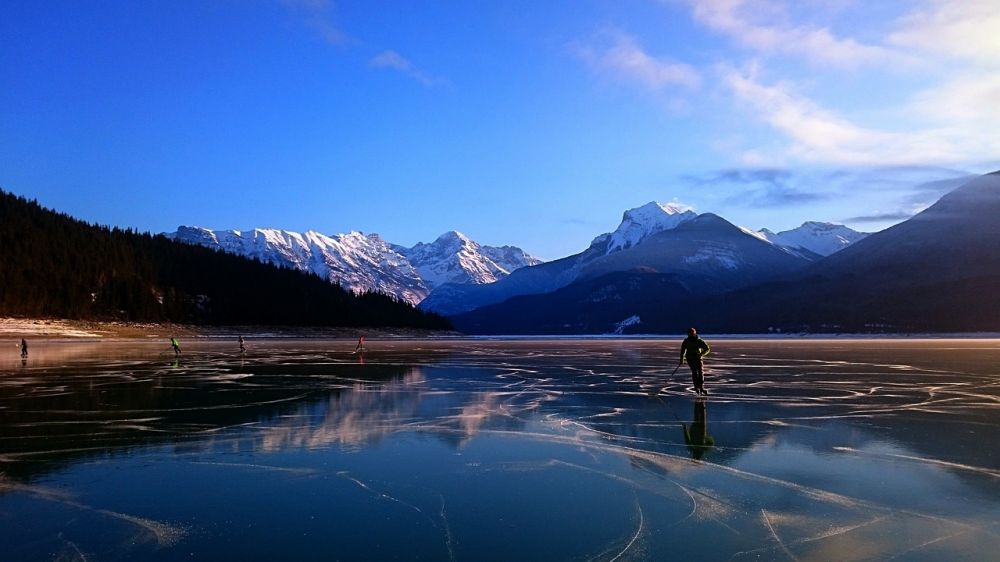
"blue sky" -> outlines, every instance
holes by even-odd
[[[0,29],[0,187],[89,221],[163,232],[182,224],[238,229],[262,226],[336,233],[359,229],[407,246],[455,228],[486,244],[516,244],[549,260],[582,250],[596,234],[614,229],[624,210],[653,200],[681,202],[749,227],[782,230],[812,219],[846,223],[861,230],[879,230],[920,210],[965,175],[1000,169],[1000,12],[994,0],[853,1],[615,0],[468,2],[277,0],[46,2],[7,0]]]

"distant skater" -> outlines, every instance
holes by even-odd
[[[170,337],[171,345],[175,354],[175,356],[180,355],[181,351],[179,344],[175,337]]]
[[[697,393],[707,395],[708,391],[704,387],[703,359],[702,358],[710,352],[710,348],[708,344],[697,335],[696,328],[693,327],[688,329],[688,337],[682,342],[680,364],[687,360],[692,373],[692,379],[694,388]]]
[[[246,352],[244,337],[241,334],[238,338],[238,340],[241,354]]]
[[[21,340],[20,346],[21,352],[21,358],[26,359],[28,356],[28,346],[26,341],[23,337]]]
[[[359,352],[363,353],[365,351],[364,344],[364,336],[360,336],[357,343],[354,353],[359,353]]]

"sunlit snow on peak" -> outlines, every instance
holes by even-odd
[[[696,213],[688,206],[676,202],[668,203],[660,203],[653,201],[642,206],[625,211],[622,221],[618,228],[610,234],[607,243],[606,253],[626,249],[636,245],[647,236],[674,228],[683,223],[696,217]]]
[[[820,256],[827,256],[841,250],[854,243],[868,236],[868,233],[858,232],[843,225],[814,221],[807,221],[797,228],[776,233],[764,228],[756,232],[749,229],[743,228],[744,232],[783,248],[794,250],[805,250]]]
[[[480,245],[458,231],[446,232],[430,244],[419,243],[411,248],[391,244],[375,233],[367,234],[357,230],[331,236],[312,230],[301,233],[279,229],[261,228],[242,230],[215,231],[205,228],[183,226],[168,236],[180,241],[204,246],[251,258],[263,262],[313,273],[356,293],[374,291],[391,295],[415,305],[423,300],[431,290],[443,283],[492,283],[521,267],[538,264],[541,260],[513,246],[493,247]]]

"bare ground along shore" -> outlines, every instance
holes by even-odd
[[[142,338],[187,337],[220,337],[241,335],[259,337],[334,338],[354,338],[360,335],[368,337],[397,337],[412,338],[461,336],[459,332],[425,330],[401,328],[325,327],[279,326],[205,326],[165,323],[150,323],[119,321],[91,321],[81,320],[0,318],[0,339],[16,339],[24,337],[45,338]]]

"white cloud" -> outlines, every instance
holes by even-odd
[[[576,45],[576,53],[597,73],[631,81],[653,91],[662,91],[675,86],[690,89],[698,88],[701,83],[700,73],[690,65],[651,55],[644,50],[633,37],[616,30],[605,30],[598,36],[605,41],[603,45]]]
[[[1000,12],[994,0],[928,0],[897,20],[885,23],[882,39],[866,45],[849,38],[836,38],[827,28],[791,25],[779,1],[701,0],[691,6],[695,19],[732,37],[755,52],[771,54],[797,53],[813,62],[831,63],[823,68],[823,78],[829,78],[840,67],[872,63],[904,63],[897,68],[923,84],[913,87],[903,101],[870,115],[897,123],[891,129],[867,126],[847,109],[838,110],[819,104],[796,89],[795,84],[812,82],[814,77],[772,64],[769,70],[783,72],[785,79],[766,84],[756,78],[756,69],[745,74],[723,65],[723,82],[734,96],[752,109],[752,114],[781,134],[786,143],[779,146],[751,146],[740,155],[746,163],[771,163],[791,160],[852,165],[865,164],[958,163],[996,159],[1000,154],[1000,137],[994,133],[1000,125],[1000,76],[990,66],[1000,64]]]
[[[753,76],[730,69],[723,72],[723,81],[737,98],[752,107],[755,113],[786,138],[788,144],[783,147],[784,156],[807,162],[858,165],[890,165],[965,162],[979,158],[987,159],[996,157],[1000,143],[985,141],[989,132],[979,125],[971,123],[950,123],[946,126],[900,131],[890,131],[862,126],[797,92],[787,83],[768,85],[762,84]],[[758,149],[750,152],[754,161],[763,159]]]
[[[907,107],[908,112],[916,116],[945,125],[979,129],[983,135],[995,138],[1000,137],[996,132],[1000,127],[1000,74],[986,72],[974,71],[967,74],[960,75],[916,93]]]
[[[284,5],[301,20],[304,25],[311,29],[327,42],[337,45],[342,45],[350,42],[349,36],[341,30],[335,22],[333,15],[333,3],[329,0],[280,0]]]
[[[779,166],[792,162],[845,165],[966,164],[1000,159],[1000,56],[1000,7],[995,0],[914,0],[902,4],[903,16],[884,17],[885,7],[844,0],[832,4],[818,0],[800,0],[806,5],[788,0],[660,0],[664,3],[687,5],[695,21],[730,40],[735,49],[717,51],[721,93],[740,102],[735,106],[750,120],[762,122],[776,133],[770,137],[732,138],[733,131],[720,131],[719,150],[733,154],[746,165]],[[696,89],[704,82],[701,72],[683,61],[650,54],[634,36],[615,30],[605,31],[576,52],[598,74],[654,92],[663,100],[677,99],[677,91]],[[864,38],[836,34],[831,22],[851,17],[866,18]],[[683,97],[691,112],[710,108],[715,96]],[[834,95],[854,83],[863,88],[881,84],[883,90]],[[722,57],[747,57],[755,57],[748,70],[735,70],[739,64]],[[807,94],[820,88],[828,94],[822,104]],[[829,88],[843,70],[850,70],[849,80]],[[759,78],[756,66],[766,67],[768,79]],[[790,58],[805,60],[809,65],[786,64]],[[895,74],[891,80],[883,75],[887,70]]]
[[[415,80],[425,86],[429,87],[442,83],[441,79],[430,76],[415,66],[407,59],[394,50],[386,50],[375,56],[369,61],[369,65],[374,68],[395,70]]]
[[[1000,65],[1000,4],[995,0],[930,0],[927,8],[913,12],[901,19],[896,30],[888,35],[888,43],[905,48],[918,49],[933,56],[945,55],[966,59],[995,68]]]
[[[908,63],[908,57],[901,53],[883,46],[863,43],[851,38],[838,37],[827,27],[791,24],[782,20],[782,5],[764,1],[750,2],[743,0],[690,0],[694,19],[716,31],[726,34],[742,45],[765,54],[779,54],[805,57],[812,62],[835,65],[839,67],[852,67],[877,63]],[[754,22],[763,16],[770,20],[767,24]]]

